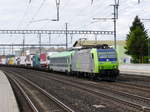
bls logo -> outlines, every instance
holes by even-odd
[[[106,59],[106,61],[109,61],[109,59]]]

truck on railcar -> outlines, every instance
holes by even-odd
[[[16,63],[15,60],[15,56],[13,55],[7,55],[6,58],[6,65],[14,65]]]
[[[6,56],[0,56],[0,65],[6,65]]]
[[[40,58],[38,54],[35,54],[32,59],[33,63],[32,61],[33,65],[32,67],[35,68],[40,68]]]
[[[33,60],[32,62],[34,54],[28,54],[26,57],[26,66],[28,67],[32,67],[33,65]]]
[[[18,56],[16,60],[18,66],[22,66],[22,67],[26,65],[26,56]]]
[[[39,58],[40,56],[40,67],[43,68],[48,68],[47,53],[43,53],[41,54],[40,54]]]

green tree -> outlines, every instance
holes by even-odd
[[[131,55],[133,60],[133,62],[137,63],[141,63],[146,62],[144,59],[145,56],[148,56],[148,35],[146,30],[145,29],[143,24],[140,20],[138,16],[136,16],[133,22],[131,28],[130,26],[130,31],[128,35],[127,33],[126,43],[126,47],[125,45],[126,52],[124,52],[128,55]]]

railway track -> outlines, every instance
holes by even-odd
[[[41,88],[37,85],[24,77],[19,75],[18,74],[13,72],[7,71],[6,73],[10,80],[11,80],[15,83],[22,93],[28,103],[30,107],[33,111],[34,112],[39,112],[43,111],[44,112],[49,111],[66,112],[74,112],[74,110],[73,110],[60,101],[50,94],[43,89]],[[34,99],[32,95],[40,96],[42,98],[40,99],[32,100]],[[29,94],[29,91],[33,91],[35,91],[33,92],[37,94]],[[43,103],[42,100],[46,101],[46,105],[44,105],[44,101]],[[40,101],[40,103],[42,102],[43,104],[39,104]],[[49,105],[47,104],[48,102],[49,104]],[[39,101],[39,102],[35,102],[38,101]],[[50,107],[45,107],[48,106]],[[32,87],[32,90],[31,89]]]
[[[9,79],[9,80],[13,81],[13,82],[17,87],[21,93],[22,95],[25,99],[28,104],[28,106],[31,110],[33,112],[39,112],[37,108],[36,108],[34,104],[28,96],[22,87],[21,87],[19,82],[15,79],[6,74]]]
[[[84,82],[84,84],[77,81],[74,84],[73,81],[69,81],[65,79],[65,81],[61,79],[56,78],[46,77],[47,80],[48,78],[54,80],[55,80],[62,83],[69,85],[73,86],[71,87],[76,87],[91,93],[96,95],[105,97],[106,98],[114,100],[122,104],[133,107],[134,108],[136,108],[140,110],[141,112],[141,110],[144,111],[143,109],[147,109],[150,110],[150,108],[148,107],[150,104],[150,100],[149,98],[145,98],[140,96],[127,93],[119,91],[116,91],[112,89],[108,89],[103,87],[99,87],[99,88],[92,84],[87,83],[86,85]],[[123,100],[123,97],[126,97],[127,99],[127,100]],[[130,98],[131,100],[130,102],[129,100]],[[111,93],[111,94],[108,93],[112,92]],[[42,78],[44,77],[39,77]],[[114,96],[117,95],[116,97]],[[119,98],[117,97],[120,96]]]
[[[150,87],[141,85],[137,85],[132,83],[124,82],[117,82],[113,83],[113,85],[118,86],[124,87],[125,88],[136,89],[140,91],[150,93]]]
[[[110,88],[108,89],[112,89],[110,87],[112,86],[113,89],[116,89],[114,88],[113,87],[118,87],[116,88],[120,87],[126,89],[135,90],[136,91],[140,91],[144,93],[145,94],[146,93],[150,93],[150,87],[141,85],[131,84],[133,83],[121,82],[114,82],[116,83],[111,82],[113,83],[109,82],[111,83],[105,82],[99,83],[92,81],[88,81],[86,79],[86,82],[84,81],[85,84],[87,82],[88,86],[90,83],[90,85],[99,86],[97,87],[107,86]],[[78,80],[70,80],[72,81],[76,81],[76,83],[79,83],[82,82],[81,84],[84,82],[81,81],[81,79],[76,79]],[[60,77],[66,80],[69,80],[68,81],[72,78],[68,78],[66,79],[66,77],[64,78],[62,77],[64,76]],[[42,74],[49,75],[46,73],[47,74],[44,73]],[[57,77],[57,76],[56,74],[55,77]],[[58,76],[59,79],[60,76]],[[149,98],[150,96],[150,95],[148,96]]]
[[[148,76],[144,76],[134,75],[124,74],[120,74],[120,77],[117,78],[122,82],[127,82],[131,84],[134,84],[139,85],[140,82],[140,85],[149,86],[150,88],[150,77]]]
[[[79,82],[80,81],[71,81],[67,79],[63,79],[61,76],[61,79],[57,77],[58,78],[54,77],[50,76],[51,77],[47,76],[44,76],[44,78],[42,74],[41,76],[40,73],[36,71],[33,72],[39,75],[37,75],[37,76],[44,79],[45,80],[49,79],[57,81],[64,84],[70,85],[70,86],[78,88],[90,93],[91,93],[100,97],[105,97],[105,98],[113,100],[125,106],[127,107],[125,108],[131,108],[129,109],[136,112],[140,111],[138,112],[146,112],[150,111],[149,104],[149,98],[146,98],[139,96],[127,93],[119,91],[112,90],[112,89],[110,90],[103,87],[101,87],[97,88],[94,84],[90,84],[88,82],[87,84]],[[123,99],[123,97],[128,97],[125,99]],[[111,92],[114,94],[109,94]],[[128,99],[130,98],[131,100]],[[94,90],[93,88],[94,86]]]
[[[144,81],[142,80],[149,81],[150,79],[150,77],[148,76],[136,75],[130,74],[132,75],[129,74],[121,73],[120,76],[125,78],[126,79],[136,79],[140,81]]]

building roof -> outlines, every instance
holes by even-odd
[[[86,46],[90,46],[97,45],[107,44],[111,46],[112,45],[114,45],[114,41],[110,40],[105,40],[107,41],[101,40],[103,41],[97,40],[99,41],[91,40],[79,40],[75,42],[73,46],[73,47],[77,47],[84,46],[82,47]],[[117,40],[117,45],[121,45],[124,46],[125,45],[125,41],[123,40],[119,40],[118,42]]]

